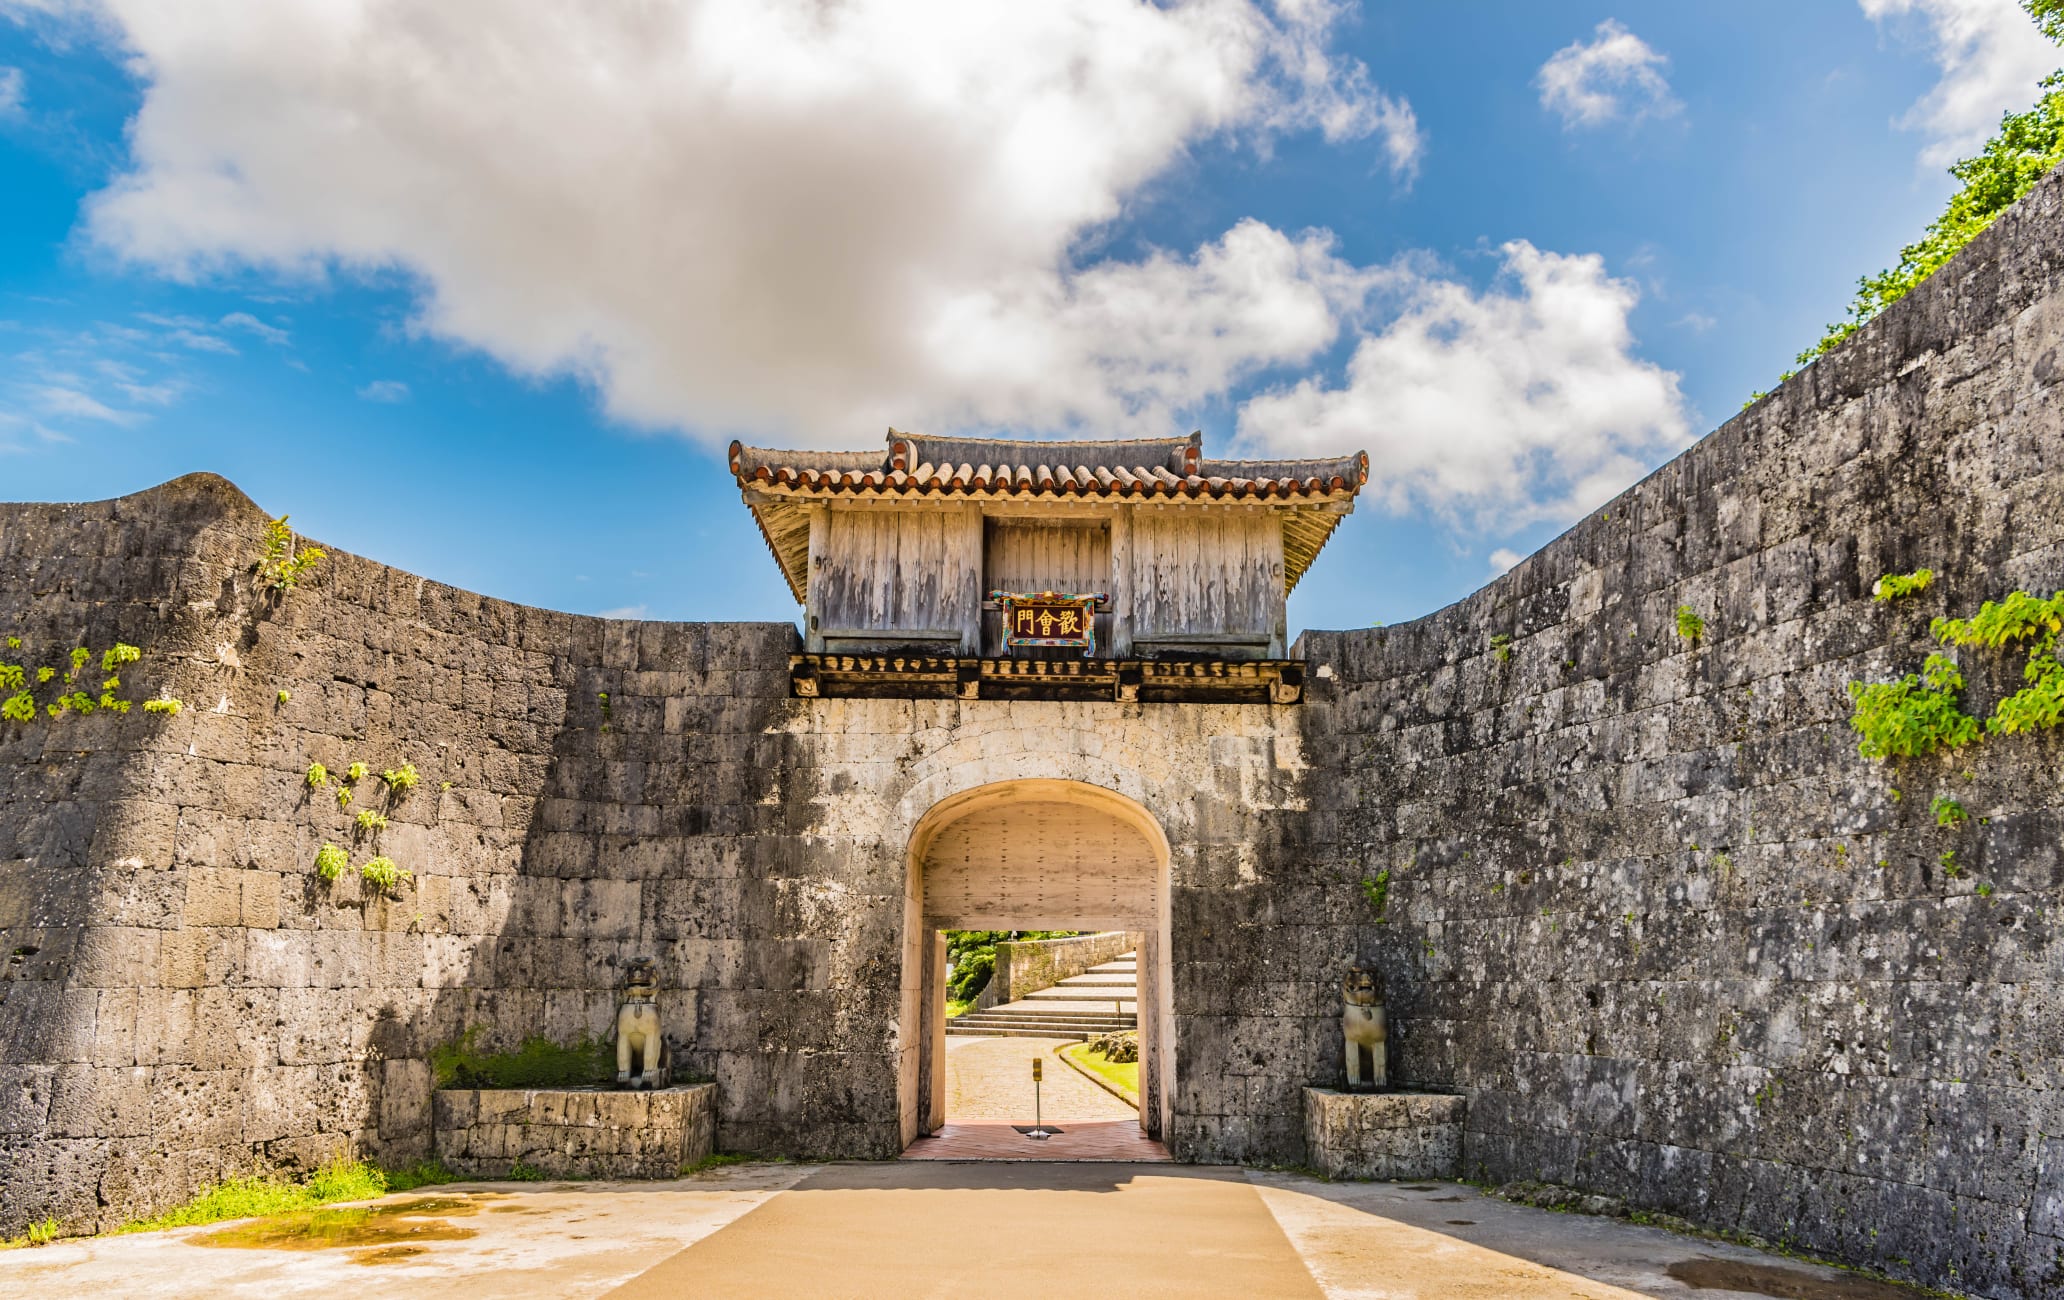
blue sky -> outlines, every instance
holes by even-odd
[[[0,260],[0,499],[94,500],[211,469],[322,540],[468,589],[561,609],[687,619],[793,618],[796,612],[722,464],[725,441],[876,447],[885,427],[1167,435],[1200,426],[1216,452],[1373,451],[1377,482],[1292,600],[1295,628],[1402,621],[1456,599],[1730,415],[1841,313],[1855,279],[1892,261],[1949,193],[1943,170],[2059,61],[2009,0],[1884,0],[1638,6],[1536,3],[1282,5],[851,6],[848,25],[828,31],[781,5],[699,0],[638,31],[541,2],[453,0],[430,16],[393,4],[0,0]]]

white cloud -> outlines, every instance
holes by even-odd
[[[394,380],[375,380],[355,390],[358,396],[365,400],[382,403],[398,403],[407,401],[410,396],[410,389],[406,383]]]
[[[1536,80],[1543,108],[1561,115],[1565,129],[1596,126],[1624,117],[1633,119],[1676,114],[1683,106],[1673,97],[1663,71],[1669,60],[1614,19],[1600,21],[1589,44],[1579,40],[1553,54],[1541,67]]]
[[[1924,133],[1929,140],[1920,157],[1924,164],[1941,167],[1975,151],[1997,126],[2002,113],[2026,109],[2037,99],[2039,81],[2064,63],[2064,52],[2046,38],[2017,0],[1858,0],[1865,14],[1881,24],[1889,18],[1916,16],[1926,19],[1933,58],[1942,72],[1937,84],[1900,119],[1899,126]]]
[[[644,620],[649,617],[650,609],[648,604],[637,604],[602,610],[597,613],[595,617],[620,620]]]
[[[0,120],[18,116],[24,112],[25,100],[25,78],[21,69],[9,66],[0,66]]]
[[[849,446],[889,425],[1158,430],[1257,368],[1306,360],[1333,339],[1354,305],[1358,273],[1335,258],[1326,239],[1245,223],[1196,249],[1097,264],[1083,253],[1149,182],[1214,136],[1266,145],[1279,132],[1312,129],[1409,177],[1424,147],[1413,111],[1331,47],[1334,0],[846,0],[708,0],[572,7],[556,0],[362,0],[358,3],[105,0],[82,13],[128,47],[145,85],[127,173],[90,203],[88,229],[105,247],[178,276],[251,266],[316,276],[336,267],[404,270],[420,287],[416,329],[482,349],[520,373],[580,375],[619,418],[722,438],[736,432]]]
[[[93,420],[125,426],[135,424],[141,417],[134,413],[117,410],[76,388],[55,384],[31,385],[28,390],[30,396],[41,410],[54,417],[67,417]]]
[[[218,323],[219,327],[227,329],[239,329],[254,334],[268,344],[285,347],[290,341],[290,335],[288,331],[269,324],[248,313],[234,312],[223,316]]]
[[[1526,557],[1520,553],[1508,548],[1497,548],[1490,552],[1487,558],[1492,578],[1498,576],[1510,570]]]
[[[1406,264],[1391,269],[1402,310],[1390,324],[1358,342],[1341,388],[1310,379],[1254,398],[1239,412],[1239,439],[1245,446],[1270,453],[1323,454],[1363,445],[1371,454],[1370,495],[1396,511],[1420,502],[1450,514],[1468,514],[1506,534],[1543,519],[1569,519],[1619,491],[1658,457],[1687,443],[1691,429],[1676,375],[1635,357],[1628,317],[1640,294],[1630,281],[1608,277],[1600,257],[1543,253],[1524,241],[1504,245],[1501,283],[1484,293]]]

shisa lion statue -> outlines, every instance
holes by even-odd
[[[1387,1022],[1380,977],[1372,971],[1357,968],[1349,971],[1344,981],[1342,1022],[1348,1091],[1380,1090],[1387,1086]],[[1363,1066],[1365,1048],[1369,1066],[1365,1077]]]
[[[659,980],[656,959],[638,956],[630,962],[626,975],[624,999],[616,1018],[617,1085],[633,1089],[662,1089],[671,1085],[671,1052],[663,1031],[656,1000]]]

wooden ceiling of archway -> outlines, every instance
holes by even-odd
[[[975,810],[943,827],[929,843],[920,865],[926,925],[936,928],[969,929],[1091,928],[1152,928],[1158,919],[1156,851],[1142,832],[1101,808],[1084,803],[1026,799]]]

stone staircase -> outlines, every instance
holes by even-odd
[[[1137,953],[1126,953],[1111,961],[1018,1000],[982,1011],[973,1011],[947,1021],[946,1032],[951,1035],[1001,1037],[1044,1037],[1085,1039],[1107,1031],[1137,1029]]]

